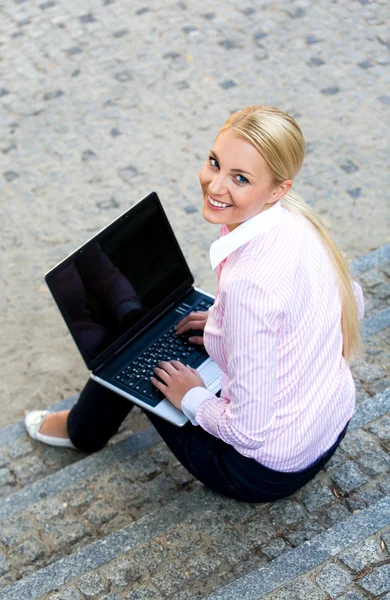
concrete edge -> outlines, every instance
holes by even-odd
[[[250,573],[222,589],[208,596],[205,600],[255,600],[259,599],[308,572],[343,551],[382,529],[390,524],[390,495],[382,500],[341,522],[298,547],[286,552],[261,569]]]
[[[161,437],[152,426],[145,430],[135,433],[114,445],[106,447],[101,451],[69,465],[43,478],[3,499],[0,505],[0,519],[7,518],[27,508],[33,504],[62,491],[71,485],[107,468],[121,460],[125,459],[132,455],[149,448],[161,441]]]
[[[350,268],[352,272],[356,274],[360,274],[376,266],[382,262],[390,258],[390,243],[356,259],[350,263]]]
[[[201,488],[165,506],[118,531],[85,547],[74,554],[66,556],[31,575],[9,586],[0,592],[0,600],[33,600],[83,575],[90,570],[100,567],[119,555],[129,551],[136,546],[164,533],[167,529],[178,524],[182,521],[207,508],[213,500],[212,492]]]

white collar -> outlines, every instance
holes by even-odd
[[[210,248],[210,256],[211,266],[213,270],[226,258],[234,251],[260,234],[273,229],[280,222],[282,214],[282,205],[280,199],[270,208],[262,212],[241,224],[232,231],[213,242]]]

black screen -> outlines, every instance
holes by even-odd
[[[88,362],[93,361],[124,336],[129,337],[155,316],[159,307],[183,285],[191,285],[192,277],[156,195],[152,194],[137,204],[102,233],[97,236],[48,274],[47,281],[72,334],[81,352]]]

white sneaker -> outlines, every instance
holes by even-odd
[[[39,430],[45,418],[50,412],[46,410],[35,410],[28,413],[27,414],[24,421],[26,429],[31,438],[32,438],[48,445],[71,448],[76,449],[69,438],[62,438],[45,435],[40,433]]]

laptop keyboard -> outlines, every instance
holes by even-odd
[[[154,375],[154,369],[159,361],[177,360],[186,364],[192,362],[193,359],[206,353],[202,346],[189,342],[187,338],[199,335],[204,335],[202,331],[191,330],[179,336],[177,335],[174,326],[165,333],[151,346],[121,371],[114,379],[119,382],[130,391],[138,392],[147,397],[147,401],[151,406],[155,406],[165,397],[162,393],[154,387],[149,378]],[[212,306],[213,301],[203,300],[200,304],[187,312],[200,311],[206,311]],[[184,312],[183,315],[177,322],[185,316]]]

